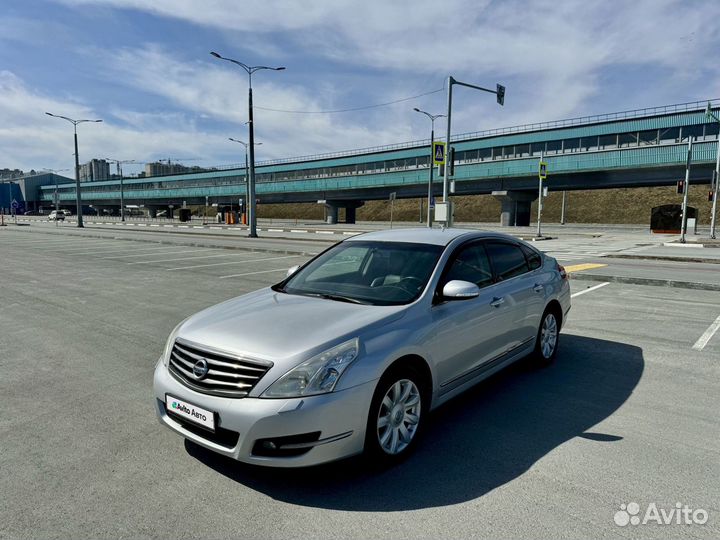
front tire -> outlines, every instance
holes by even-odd
[[[390,370],[382,377],[375,391],[370,407],[366,432],[365,447],[366,455],[376,464],[391,465],[405,458],[415,447],[425,420],[427,404],[421,378],[411,369]]]
[[[539,365],[544,366],[550,365],[556,357],[559,343],[560,322],[556,312],[552,309],[547,309],[542,316],[537,336],[535,349],[533,354],[534,358]]]

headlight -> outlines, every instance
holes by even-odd
[[[165,345],[162,360],[165,367],[169,366],[169,360],[172,349],[174,343],[179,329],[182,325],[187,319],[185,319],[178,324],[172,331]]]
[[[338,380],[347,367],[355,360],[359,352],[359,338],[354,338],[330,349],[310,359],[291,370],[276,381],[263,393],[261,397],[278,398],[297,397],[327,393],[333,391]]]

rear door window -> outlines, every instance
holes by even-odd
[[[526,257],[529,267],[530,271],[537,269],[541,266],[541,257],[539,253],[533,249],[525,245],[520,244],[520,248],[524,253]]]
[[[486,248],[496,275],[499,280],[506,280],[529,271],[529,265],[521,249],[516,245],[504,242],[491,241],[486,243]]]

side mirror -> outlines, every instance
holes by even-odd
[[[292,267],[291,267],[287,270],[286,277],[288,277],[295,273],[298,269],[299,269],[300,265],[296,265]]]
[[[479,287],[475,284],[470,282],[459,280],[451,280],[443,288],[442,295],[444,300],[465,300],[478,297],[480,293]]]

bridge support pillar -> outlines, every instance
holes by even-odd
[[[537,192],[527,191],[493,191],[492,194],[501,204],[500,226],[530,226],[530,218],[531,204],[538,196]]]
[[[339,207],[333,203],[329,203],[325,202],[326,210],[326,224],[337,224],[338,220]]]
[[[148,211],[149,215],[150,218],[155,219],[157,216],[158,208],[156,207],[148,207]]]
[[[327,215],[326,222],[329,224],[334,224],[338,223],[339,208],[345,208],[345,223],[352,224],[356,223],[356,209],[364,205],[364,201],[350,200],[346,200],[344,201],[326,201],[325,205],[327,209]]]
[[[346,214],[345,215],[345,223],[352,224],[356,223],[356,209],[364,205],[364,201],[348,201],[345,205]]]

